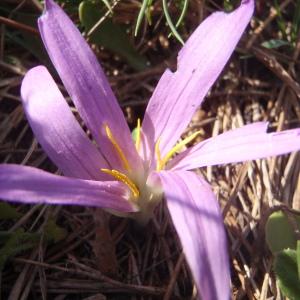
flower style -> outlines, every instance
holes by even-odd
[[[267,122],[254,123],[201,142],[173,157],[176,153],[197,136],[197,132],[180,142],[176,143],[232,53],[239,39],[253,14],[254,0],[244,0],[239,7],[231,13],[216,12],[206,19],[196,30],[179,53],[177,71],[173,73],[168,69],[163,74],[148,104],[142,125],[138,124],[136,142],[132,139],[130,131],[118,103],[96,58],[77,29],[60,7],[51,0],[45,0],[45,12],[39,20],[39,27],[42,38],[49,55],[83,121],[91,133],[94,143],[89,139],[73,115],[67,103],[46,68],[42,66],[35,67],[26,74],[21,87],[21,95],[26,116],[37,139],[50,158],[63,173],[64,177],[30,167],[7,164],[0,165],[0,197],[6,200],[28,203],[70,204],[102,207],[115,213],[147,221],[159,201],[164,197],[176,230],[202,299],[230,299],[230,279],[226,240],[222,217],[215,197],[208,183],[200,176],[189,170],[201,167],[250,160],[297,151],[300,147],[300,129],[267,134]]]

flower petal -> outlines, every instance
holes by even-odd
[[[180,154],[171,161],[168,167],[174,170],[182,169],[187,170],[205,166],[239,162],[263,158],[289,153],[290,152],[300,150],[300,128],[283,131],[282,132],[266,133],[267,123],[262,122],[258,122],[233,130],[224,133],[212,138],[206,140],[188,149]]]
[[[127,124],[123,114],[106,78],[94,54],[76,27],[60,7],[51,0],[45,0],[45,13],[38,19],[39,28],[42,38],[48,53],[67,90],[78,110],[83,120],[91,132],[97,143],[101,146],[100,150],[110,164],[116,169],[121,163],[115,150],[105,134],[104,125],[107,124],[110,128],[118,142],[122,144],[122,149],[129,162],[136,165],[138,156]]]
[[[112,209],[124,212],[128,212],[135,211],[134,207],[125,199],[128,194],[127,188],[121,182],[105,182],[76,179],[55,175],[49,173],[32,167],[9,164],[2,164],[0,167],[0,197],[6,200],[14,202],[31,203],[63,204],[72,205],[92,206]]]
[[[226,238],[222,217],[219,206],[211,189],[208,183],[203,179],[194,173],[186,171],[167,171],[158,173],[161,179],[168,208],[175,227],[181,241],[185,255],[190,267],[200,295],[201,299],[210,300],[220,300],[229,299],[230,285],[230,277]]]
[[[30,70],[26,75],[22,83],[21,90],[21,94],[24,108],[27,118],[34,133],[38,141],[51,159],[65,175],[85,179],[98,179],[105,178],[99,168],[107,168],[107,163],[96,148],[88,138],[75,118],[53,79],[45,67],[39,66]]]
[[[254,7],[254,0],[244,1],[239,8],[229,14],[221,12],[216,12],[206,19],[196,30],[188,40],[178,56],[178,68],[176,72],[172,73],[168,70],[163,74],[151,98],[145,114],[142,129],[147,138],[153,152],[155,142],[160,138],[161,153],[164,155],[169,151],[176,142],[190,121],[195,111],[201,103],[204,97],[224,67],[248,23],[252,15]]]

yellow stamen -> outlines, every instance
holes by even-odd
[[[117,180],[122,182],[128,186],[132,193],[135,198],[138,198],[140,194],[139,190],[133,181],[126,175],[116,170],[111,170],[102,168],[101,171],[110,175],[117,179]]]
[[[160,149],[159,147],[160,143],[160,139],[159,137],[155,145],[155,152],[157,160],[157,168],[156,166],[157,171],[160,171],[162,168],[162,163]]]
[[[117,153],[123,164],[124,168],[128,171],[130,171],[131,170],[130,165],[121,148],[117,142],[110,129],[108,125],[106,124],[104,125],[106,133],[106,134],[108,138],[113,145]]]
[[[183,147],[187,144],[189,143],[193,140],[199,135],[201,131],[197,131],[183,140],[177,144],[161,159],[160,150],[159,148],[160,138],[158,139],[156,144],[155,147],[155,151],[157,159],[157,171],[158,171],[162,170],[173,155],[177,152]]]
[[[137,121],[137,126],[136,128],[137,132],[135,145],[137,150],[139,150],[140,146],[141,130],[141,125],[140,118],[138,118]]]

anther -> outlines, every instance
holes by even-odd
[[[138,118],[137,121],[137,128],[136,126],[137,134],[135,144],[137,151],[138,151],[140,147],[141,131],[141,125],[140,118]]]
[[[139,190],[133,181],[126,175],[116,170],[112,169],[113,170],[102,168],[101,171],[112,176],[118,180],[118,181],[122,182],[128,186],[132,193],[135,198],[138,198],[140,194]]]

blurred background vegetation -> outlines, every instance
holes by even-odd
[[[139,229],[130,221],[99,212],[95,217],[91,209],[67,207],[12,205],[0,202],[0,286],[2,299],[16,300],[21,299],[81,299],[90,300],[113,299],[196,299],[196,291],[170,221],[163,204],[157,209],[156,216],[146,228]],[[300,299],[299,283],[300,267],[299,221],[300,199],[300,167],[299,152],[287,156],[222,167],[211,167],[199,170],[213,186],[222,207],[229,243],[232,277],[232,299],[242,299]],[[232,11],[241,1],[219,0],[115,0],[58,0],[60,4],[77,26],[91,46],[105,70],[131,128],[135,127],[138,118],[142,117],[148,100],[165,68],[176,70],[176,58],[182,44],[207,15],[218,10]],[[268,121],[271,132],[300,126],[299,52],[300,0],[257,0],[255,15],[230,61],[217,82],[209,93],[203,107],[197,111],[184,136],[196,130],[203,130],[198,141],[251,122]],[[31,165],[53,172],[58,172],[36,141],[24,116],[20,100],[20,84],[27,69],[40,64],[46,65],[59,84],[59,79],[44,49],[38,32],[37,21],[43,10],[43,2],[38,0],[0,0],[0,162]],[[63,87],[59,85],[77,118],[77,113]]]

